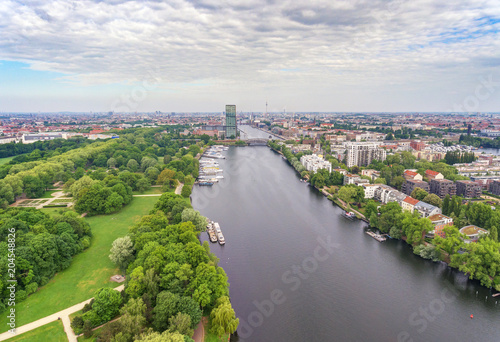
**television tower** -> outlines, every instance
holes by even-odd
[[[266,111],[265,116],[267,119],[268,113],[268,103],[266,98]]]

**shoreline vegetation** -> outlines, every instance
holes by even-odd
[[[279,150],[286,147],[269,141],[268,146],[274,151],[282,155],[301,177],[341,209],[354,212],[357,218],[367,222],[369,228],[374,228],[388,235],[391,239],[402,240],[412,247],[413,253],[425,259],[435,262],[442,262],[468,276],[469,280],[478,280],[481,285],[500,292],[500,272],[496,272],[497,266],[500,262],[500,245],[497,241],[498,237],[497,227],[500,223],[500,216],[489,207],[481,203],[474,203],[469,200],[468,205],[463,207],[461,197],[445,199],[448,207],[442,212],[448,214],[450,210],[452,216],[461,216],[456,219],[466,225],[482,221],[482,226],[489,227],[491,237],[481,237],[477,243],[464,243],[466,236],[460,233],[455,226],[449,226],[444,229],[447,238],[437,236],[433,239],[426,238],[426,233],[435,229],[430,220],[404,210],[395,202],[390,202],[385,205],[372,200],[363,208],[365,215],[352,208],[350,204],[343,201],[331,192],[332,187],[326,187],[320,188],[311,184],[311,176],[309,172],[304,172],[297,164],[298,159],[287,149],[286,154]],[[468,219],[463,217],[466,213],[477,218]],[[487,221],[479,219],[480,215],[488,216]],[[337,191],[345,186],[339,184],[335,187]],[[458,215],[454,214],[453,210],[457,211]],[[453,204],[455,209],[450,208]],[[461,202],[455,204],[456,200]]]
[[[236,330],[238,322],[230,303],[227,276],[207,243],[200,244],[199,233],[205,229],[206,219],[190,205],[191,190],[198,175],[199,159],[205,148],[214,143],[210,138],[178,140],[181,125],[148,129],[128,129],[121,131],[121,138],[85,144],[80,148],[73,148],[60,155],[37,159],[29,164],[23,161],[1,165],[0,186],[8,189],[0,194],[1,213],[16,224],[20,241],[30,246],[36,242],[43,245],[42,237],[56,243],[61,255],[40,254],[40,260],[50,259],[54,266],[49,269],[34,268],[35,272],[19,272],[18,280],[29,285],[19,296],[17,308],[30,314],[18,318],[18,327],[67,307],[72,303],[94,297],[91,304],[86,306],[81,314],[73,317],[72,328],[88,337],[92,336],[92,327],[105,324],[99,331],[99,341],[119,340],[123,342],[161,337],[192,341],[191,336],[202,316],[209,316],[209,330],[213,336],[223,336]],[[8,207],[24,192],[30,199],[46,196],[55,183],[64,184],[63,191],[71,194],[75,203],[73,207],[53,211]],[[126,275],[125,290],[121,294],[111,289],[117,283],[109,282],[112,274]],[[109,221],[126,215],[127,220]],[[136,198],[134,194],[152,194]],[[27,275],[37,281],[29,283]],[[113,323],[109,321],[119,315],[119,319]],[[140,202],[139,211],[132,210]],[[73,290],[82,286],[84,291]],[[55,297],[53,289],[58,289]],[[45,251],[43,246],[37,250]]]

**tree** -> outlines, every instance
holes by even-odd
[[[132,272],[130,273],[129,278],[128,285],[125,290],[125,291],[129,296],[134,297],[139,297],[144,293],[146,288],[144,280],[145,276],[144,274],[144,270],[142,266],[137,266],[139,267],[134,268]]]
[[[207,218],[203,216],[197,211],[191,208],[187,208],[182,211],[182,222],[192,222],[196,228],[198,232],[204,231],[208,222]]]
[[[161,334],[157,332],[150,331],[148,332],[143,334],[139,337],[140,338],[135,340],[135,342],[189,342],[194,341],[191,339],[185,339],[185,337],[179,333],[177,332],[173,332],[165,331]]]
[[[157,161],[159,160],[148,157],[143,157],[141,160],[141,169],[144,171],[151,167],[153,167],[159,162]]]
[[[343,186],[338,192],[338,197],[343,201],[347,203],[349,203],[353,201],[353,198],[355,198],[357,194],[357,190],[353,187]]]
[[[173,316],[169,318],[169,331],[173,332],[177,332],[183,335],[192,336],[194,332],[194,331],[191,327],[191,317],[187,314],[179,312],[178,312],[176,316]]]
[[[235,313],[231,305],[228,297],[224,296],[217,300],[217,305],[212,311],[210,315],[212,322],[211,332],[220,337],[224,334],[228,333],[230,334],[234,332],[237,328],[239,324],[239,319],[236,318]]]
[[[94,180],[88,176],[83,176],[78,180],[73,183],[69,189],[70,194],[71,193],[75,200],[77,200],[80,198],[80,194],[83,189],[89,188],[93,185],[99,183],[99,181],[95,180]]]
[[[210,136],[206,134],[204,134],[200,136],[200,138],[206,145],[210,139]]]
[[[405,181],[405,179],[401,176],[396,176],[392,178],[390,182],[391,185],[399,190],[400,190],[402,185]]]
[[[116,164],[117,164],[117,160],[113,157],[108,159],[107,164],[108,168],[115,168]]]
[[[130,171],[135,172],[139,169],[139,163],[134,159],[130,159],[127,164],[127,167]]]
[[[428,192],[419,187],[416,187],[412,192],[410,196],[420,201],[422,201],[428,194],[429,196]]]
[[[139,335],[146,325],[146,318],[144,317],[146,312],[146,305],[141,298],[131,298],[120,310],[120,315],[122,316],[119,321],[120,325],[120,331],[126,336],[133,337]]]
[[[492,240],[496,242],[498,242],[498,231],[496,226],[491,226],[489,230],[489,235]]]
[[[37,198],[42,197],[45,191],[45,187],[43,183],[38,177],[32,175],[28,175],[24,177],[23,177],[22,181],[24,186],[24,191],[29,198]]]
[[[185,198],[189,198],[191,194],[191,187],[187,185],[184,185],[182,188],[181,192],[181,196]]]
[[[378,214],[377,213],[378,211],[377,206],[378,208],[377,202],[376,202],[373,200],[369,200],[366,206],[365,207],[365,211],[366,217],[370,218],[372,213]]]
[[[450,196],[451,195],[447,194],[444,199],[442,205],[442,211],[443,215],[449,215],[450,207]]]
[[[179,296],[167,291],[163,291],[158,294],[157,298],[157,302],[153,312],[154,317],[153,321],[153,325],[157,331],[165,331],[168,327],[168,322],[169,318],[173,316],[178,312],[177,308],[179,300]]]
[[[83,325],[83,333],[85,338],[88,339],[92,336],[93,332],[92,331],[92,323],[88,320],[86,320]]]
[[[154,183],[157,179],[160,173],[158,169],[155,167],[149,167],[145,170],[144,175],[151,181],[149,182]]]
[[[442,201],[437,195],[433,194],[429,194],[425,196],[422,201],[440,208],[442,205]]]
[[[126,270],[128,264],[132,261],[134,253],[134,249],[133,244],[129,236],[124,236],[126,237],[118,238],[113,242],[109,257],[113,263],[115,263],[122,271]]]
[[[174,179],[175,177],[175,171],[167,168],[165,168],[159,175],[157,178],[156,184],[161,185],[165,184],[165,183]]]
[[[92,309],[96,314],[99,318],[102,323],[107,322],[116,316],[119,312],[120,306],[122,303],[122,298],[121,293],[110,288],[100,288],[96,293],[94,297],[94,301],[92,305]]]

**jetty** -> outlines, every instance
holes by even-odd
[[[367,231],[364,232],[376,240],[380,242],[383,242],[387,240],[387,238],[383,235],[372,232],[367,230]]]

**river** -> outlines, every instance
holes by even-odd
[[[271,342],[342,341],[500,341],[499,317],[500,309],[490,291],[442,263],[435,263],[418,258],[404,242],[392,240],[380,243],[364,233],[367,225],[360,221],[350,221],[340,215],[342,211],[317,191],[301,181],[291,166],[278,154],[264,146],[249,147],[231,147],[225,154],[227,159],[219,161],[226,179],[212,187],[194,187],[192,198],[194,207],[212,220],[219,222],[226,239],[226,245],[211,244],[211,249],[218,257],[229,278],[232,304],[240,321],[239,341]],[[261,138],[269,135],[247,126],[242,126],[249,137]],[[204,232],[201,239],[209,240]]]

